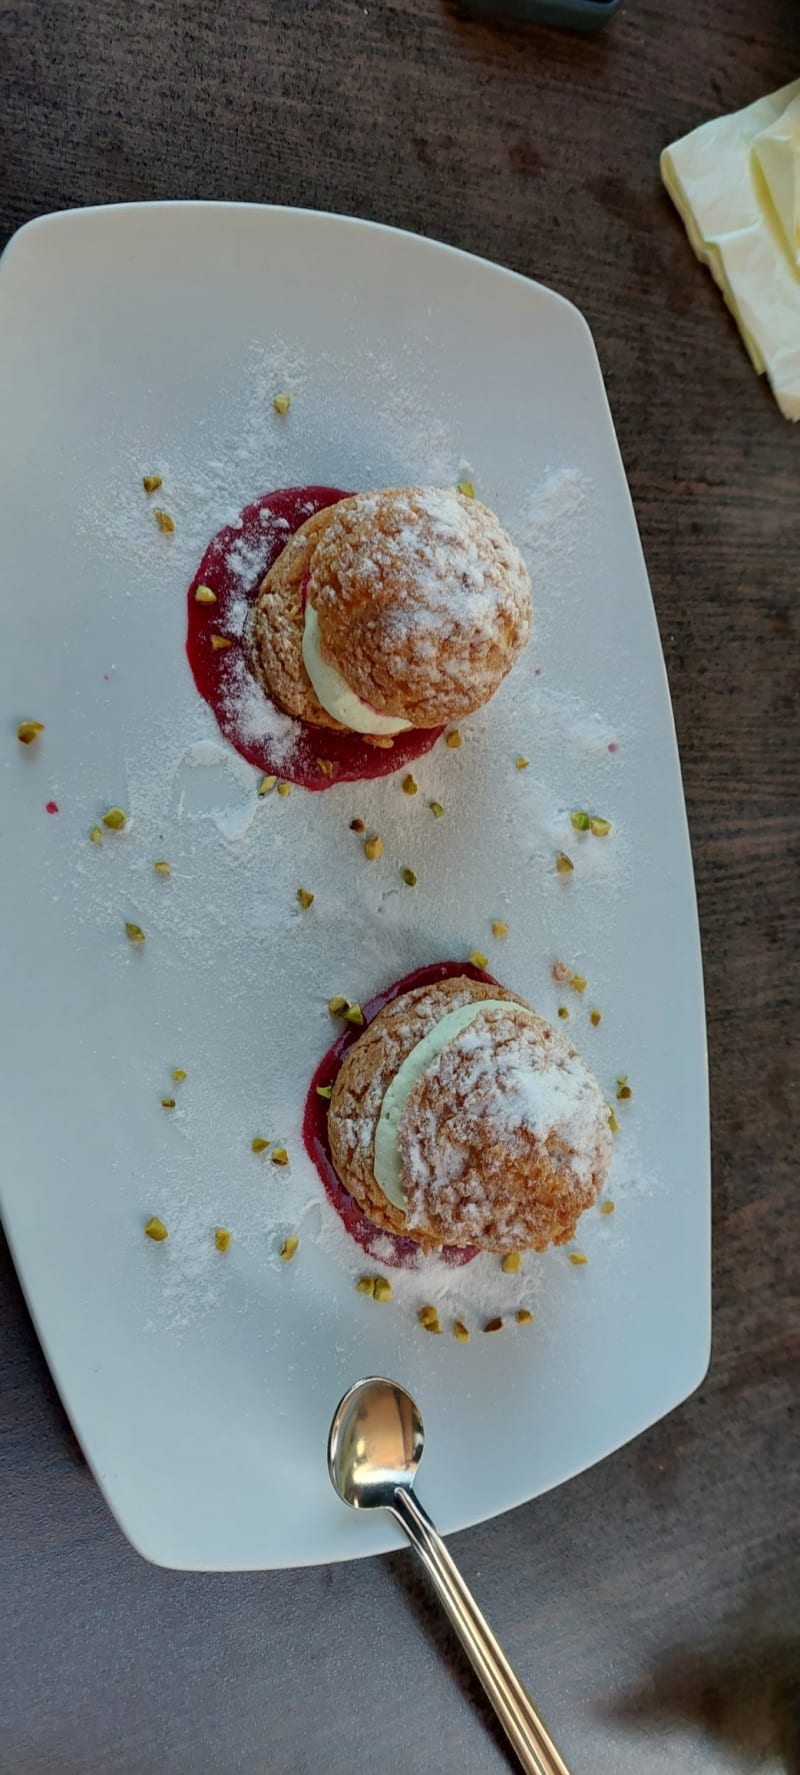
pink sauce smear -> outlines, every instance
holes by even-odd
[[[223,527],[209,545],[188,590],[186,652],[197,688],[213,712],[223,735],[242,756],[263,772],[318,792],[332,788],[336,782],[350,782],[390,775],[429,751],[444,729],[411,729],[396,736],[390,749],[371,747],[359,734],[338,732],[298,720],[296,737],[289,744],[266,737],[252,738],[243,732],[234,687],[244,671],[252,677],[239,621],[234,621],[234,605],[255,600],[263,578],[294,533],[311,516],[349,495],[332,487],[310,486],[272,491],[242,510],[237,524]],[[216,594],[215,604],[196,603],[193,593],[200,584],[209,586]],[[222,636],[231,641],[227,649],[214,649],[211,636]],[[334,767],[332,771],[322,771],[319,759]]]
[[[363,1031],[348,1025],[328,1051],[314,1073],[307,1096],[303,1124],[303,1137],[306,1150],[318,1170],[326,1193],[348,1232],[367,1254],[372,1255],[375,1242],[379,1240],[380,1262],[388,1267],[403,1268],[416,1267],[421,1249],[412,1239],[379,1230],[344,1188],[334,1167],[328,1132],[328,1099],[318,1096],[318,1087],[334,1084],[345,1055]],[[450,961],[433,964],[419,969],[394,983],[362,1007],[366,1028],[387,1005],[403,993],[461,975],[494,987],[499,984],[491,975],[476,968],[471,963]],[[479,1247],[445,1247],[436,1255],[453,1267],[465,1266],[478,1255]]]

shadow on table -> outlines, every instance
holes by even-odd
[[[637,1686],[602,1707],[603,1716],[610,1722],[652,1734],[654,1726],[666,1730],[695,1729],[720,1746],[732,1757],[731,1770],[783,1769],[785,1775],[800,1775],[800,1638],[777,1633],[766,1623],[764,1606],[754,1600],[723,1635],[716,1647],[675,1646]],[[404,1553],[388,1558],[391,1573],[413,1617],[462,1691],[467,1704],[479,1718],[511,1770],[518,1766],[493,1712],[424,1576]]]
[[[734,1758],[730,1770],[755,1771],[766,1765],[784,1771],[784,1775],[800,1775],[800,1641],[766,1627],[764,1606],[752,1602],[715,1647],[698,1651],[689,1645],[675,1646],[637,1686],[601,1708],[606,1720],[651,1734],[654,1726],[668,1732],[694,1728]],[[496,1717],[427,1582],[405,1552],[388,1558],[388,1566],[406,1605],[465,1697],[465,1703],[479,1718],[511,1771],[519,1767]]]
[[[45,1419],[61,1448],[75,1466],[88,1472],[85,1460],[50,1373],[21,1289],[8,1245],[0,1230],[0,1393],[5,1414],[16,1413],[17,1434],[23,1421],[29,1424]]]
[[[800,1775],[800,1640],[763,1632],[756,1609],[743,1615],[735,1631],[719,1648],[698,1650],[679,1646],[669,1653],[640,1685],[605,1708],[607,1717],[650,1731],[653,1725],[699,1728],[736,1758],[735,1766],[743,1771],[756,1770],[765,1765],[784,1768],[786,1775]]]
[[[407,1552],[388,1556],[387,1562],[394,1581],[417,1624],[439,1656],[454,1683],[458,1685],[466,1704],[479,1719],[510,1771],[519,1772],[519,1764],[488,1700],[442,1609],[417,1563]]]

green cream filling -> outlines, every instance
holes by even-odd
[[[374,1177],[387,1199],[402,1212],[406,1213],[407,1201],[403,1185],[403,1165],[399,1142],[399,1129],[409,1096],[420,1079],[446,1046],[476,1019],[482,1012],[490,1010],[508,1010],[511,1003],[516,1013],[533,1015],[515,1001],[487,999],[475,1001],[446,1013],[407,1055],[385,1092],[374,1140]]]

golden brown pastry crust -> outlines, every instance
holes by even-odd
[[[569,1041],[505,989],[459,977],[403,995],[382,1011],[346,1055],[331,1098],[329,1127],[333,1160],[343,1184],[379,1228],[411,1237],[425,1249],[446,1245],[476,1245],[495,1252],[560,1245],[574,1237],[578,1217],[597,1200],[607,1174],[612,1148],[607,1109],[598,1086]],[[408,1053],[448,1011],[481,999],[503,999],[509,1010],[490,1009],[450,1042],[426,1070],[410,1095],[398,1130],[408,1214],[389,1203],[374,1177],[374,1137],[385,1092]],[[556,1104],[565,1089],[571,1113],[540,1129],[527,1113],[526,1080],[536,1080],[535,1104],[542,1101],[542,1078],[546,1078],[545,1099]]]
[[[438,1244],[474,1243],[495,1252],[560,1245],[573,1238],[580,1215],[596,1201],[606,1177],[612,1146],[607,1110],[598,1087],[563,1034],[539,1018],[517,1014],[487,1011],[484,1031],[476,1024],[444,1049],[410,1095],[399,1133],[408,1201],[408,1219],[436,1235]],[[586,1093],[585,1109],[576,1118],[577,1136],[555,1128],[545,1135],[525,1123],[517,1097],[520,1072],[534,1074],[541,1066],[558,1074],[577,1067]],[[476,1037],[490,1057],[490,1067],[472,1065]]]
[[[285,712],[311,723],[338,731],[346,731],[319,703],[303,663],[302,645],[305,617],[304,591],[312,554],[331,520],[335,507],[329,507],[311,516],[291,538],[265,577],[249,615],[246,637],[252,667],[272,701]]]
[[[491,698],[529,638],[531,622],[531,581],[521,556],[491,510],[449,488],[414,487],[361,494],[340,502],[312,554],[308,594],[319,618],[322,656],[342,673],[350,687],[369,705],[420,727],[439,725],[472,713]]]
[[[407,1232],[405,1217],[386,1197],[374,1179],[374,1136],[385,1092],[406,1056],[440,1019],[450,1011],[480,999],[503,997],[515,1003],[515,996],[503,988],[485,985],[463,975],[405,993],[382,1010],[346,1054],[334,1085],[327,1126],[335,1169],[345,1187],[378,1228],[398,1235]],[[408,1234],[428,1250],[438,1241],[417,1231]]]
[[[355,495],[309,518],[293,536],[264,579],[248,620],[247,642],[253,669],[273,701],[290,715],[342,732],[342,726],[319,703],[305,668],[302,653],[306,591],[319,617],[322,658],[337,668],[353,691],[375,710],[427,729],[472,713],[490,698],[528,640],[531,620],[530,580],[521,556],[487,507],[450,489],[410,488]]]

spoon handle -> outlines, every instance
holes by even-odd
[[[438,1532],[413,1491],[405,1487],[397,1487],[391,1507],[426,1568],[461,1643],[527,1775],[569,1775],[569,1771],[548,1734],[525,1687],[521,1683],[469,1591]]]

